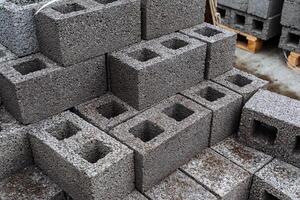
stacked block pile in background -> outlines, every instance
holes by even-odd
[[[36,10],[49,1],[7,0],[0,3],[0,39],[0,89],[1,93],[0,124],[0,199],[7,200],[19,199],[34,200],[48,199],[52,200],[147,199],[227,199],[233,200],[300,199],[300,162],[300,102],[263,90],[268,82],[233,68],[236,35],[220,28],[204,23],[205,0],[141,0],[66,0],[52,4],[35,15]],[[262,5],[272,8],[266,13],[254,9],[249,17],[258,15],[257,22],[265,39],[272,36],[267,30],[271,30],[280,5],[274,5],[269,0]],[[241,1],[241,9],[245,6]]]

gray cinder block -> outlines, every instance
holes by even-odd
[[[278,158],[282,159],[299,167],[300,165],[300,117],[299,113],[300,109],[300,102],[290,98],[264,90],[260,90],[244,105],[239,131],[239,140],[245,144],[256,149]]]
[[[300,0],[285,0],[284,3],[283,7],[282,12],[281,24],[287,27],[296,29],[300,31]]]
[[[237,10],[244,12],[246,12],[248,8],[248,1],[250,0],[218,0],[218,4],[221,5]]]
[[[264,200],[268,199],[281,200],[296,200],[300,199],[300,189],[299,185],[300,179],[300,169],[276,159],[275,158],[272,162],[255,174],[250,196],[249,200]]]
[[[105,95],[87,102],[79,105],[74,108],[74,112],[85,119],[92,124],[97,127],[104,131],[108,131],[119,124],[134,116],[138,113],[135,109],[125,103],[118,98],[111,94],[105,94]]]
[[[69,0],[65,1],[60,1],[55,5],[47,7],[39,13],[36,18],[38,39],[40,44],[41,52],[53,60],[65,66],[71,65],[100,55],[120,49],[137,42],[141,41],[141,21],[140,0],[97,1],[89,0]]]
[[[237,69],[234,69],[224,74],[217,77],[217,78],[213,79],[213,81],[226,87],[238,93],[243,96],[244,102],[245,103],[260,89],[265,87],[269,82],[261,79],[255,76]]]
[[[113,94],[138,110],[142,110],[155,104],[162,100],[190,87],[204,80],[205,61],[206,49],[206,44],[200,41],[179,33],[174,33],[163,37],[149,41],[145,41],[118,52],[112,53],[109,57],[109,65],[111,77],[111,89]]]
[[[39,1],[25,0],[20,1],[18,0],[11,0],[9,1],[4,1],[0,6],[0,43],[1,43],[18,56],[25,56],[36,52],[39,50],[38,45],[36,34],[36,29],[34,21],[34,14],[35,10],[50,0],[37,0]]]
[[[213,115],[210,140],[210,145],[214,145],[219,142],[223,140],[236,132],[238,128],[241,110],[242,104],[242,96],[220,85],[210,81],[206,81],[199,84],[181,93],[185,96],[193,100],[207,108],[213,111]]]
[[[281,14],[283,4],[284,0],[249,0],[247,13],[265,19],[272,17],[276,15]]]
[[[231,16],[231,10],[233,10],[229,8],[221,5],[219,3],[217,6],[217,11],[220,15],[221,19],[221,23],[227,25],[229,25]]]
[[[217,198],[211,193],[199,184],[194,180],[189,177],[179,170],[178,170],[172,174],[159,184],[155,186],[145,193],[152,200],[171,200],[179,198],[180,199],[193,200],[191,199],[212,200],[217,200]]]
[[[289,51],[298,52],[300,53],[300,30],[293,29],[285,27],[283,27],[282,30],[282,32],[280,40],[279,47],[285,50]]]
[[[206,2],[205,0],[171,0],[167,1],[157,0],[142,0],[142,33],[143,39],[147,39],[147,40],[155,38],[183,29],[194,26],[200,23],[204,23],[204,17]]]
[[[36,167],[30,166],[23,169],[19,172],[5,179],[0,182],[0,198],[4,200],[66,200],[64,196],[64,192],[59,188],[59,186],[54,183]]]
[[[267,164],[273,159],[272,157],[256,150],[245,146],[239,143],[232,137],[223,141],[212,147],[213,151],[214,150],[225,157],[244,169],[245,170],[252,174],[254,174],[262,168]]]
[[[188,29],[186,29],[181,31],[182,33],[206,43],[207,45],[206,60],[205,79],[212,79],[232,69],[233,69],[233,65],[234,59],[235,54],[236,34],[221,28],[211,25],[207,23],[204,23]]]
[[[15,54],[14,54],[5,47],[4,46],[0,44],[0,63],[3,62],[9,61],[10,60],[15,59],[17,58]]]
[[[29,124],[59,113],[81,103],[92,99],[106,92],[107,88],[106,83],[106,77],[105,60],[104,56],[97,57],[87,61],[70,66],[66,68],[60,66],[40,54],[36,54],[30,56],[3,63],[0,69],[0,81],[2,88],[2,101],[6,108],[13,116],[24,124]]]
[[[177,95],[163,101],[158,105],[138,115],[113,129],[110,134],[117,138],[135,151],[136,186],[140,191],[146,191],[166,177],[202,150],[208,146],[209,133],[210,129],[211,113],[210,111],[180,95]]]
[[[230,14],[231,14],[229,22],[230,26],[235,29],[245,32],[248,30],[249,22],[248,17],[249,15],[245,12],[240,11],[232,9]]]
[[[217,153],[211,149],[206,149],[204,152],[196,156],[195,158],[185,165],[181,167],[181,170],[188,174],[192,177],[199,183],[203,186],[208,189],[212,192],[217,195],[218,199],[243,200],[248,200],[249,192],[251,184],[251,179],[252,175],[238,166],[233,163],[229,160]]]
[[[121,199],[127,196],[134,188],[134,168],[133,151],[129,150],[128,148],[95,127],[81,119],[81,118],[69,112],[65,112],[30,127],[28,131],[30,135],[30,140],[34,158],[35,164],[63,189],[75,199],[85,199],[89,200],[104,199]]]
[[[132,192],[125,198],[122,200],[148,200],[145,196],[136,190],[135,190]]]

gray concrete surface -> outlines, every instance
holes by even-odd
[[[284,0],[249,0],[247,13],[254,15],[261,18],[266,19],[273,16],[280,14],[281,14],[283,4]]]
[[[279,48],[281,48],[287,51],[291,51],[300,53],[300,30],[295,29],[293,28],[283,27],[282,30],[279,46]],[[300,8],[300,3],[299,6]]]
[[[218,4],[228,7],[232,9],[235,9],[241,11],[246,12],[248,8],[248,4],[249,0],[219,0],[218,3]]]
[[[290,28],[294,28],[300,31],[300,0],[285,0],[284,3],[283,7],[282,12],[281,24]]]

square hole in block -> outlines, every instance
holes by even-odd
[[[294,151],[293,152],[297,154],[300,154],[300,136],[296,136],[295,144]]]
[[[264,26],[264,22],[257,20],[254,19],[253,22],[252,26],[253,30],[260,32],[262,32]]]
[[[268,144],[272,145],[274,144],[277,137],[277,135],[278,131],[276,127],[271,126],[265,123],[255,120],[254,121],[254,129],[253,136],[262,141]]]
[[[235,75],[234,75],[227,78],[227,82],[228,81],[240,87],[245,87],[247,85],[251,84],[253,81],[239,74]]]
[[[150,121],[145,121],[130,129],[129,132],[144,142],[146,142],[145,143],[150,141],[165,131],[160,127],[154,123]]]
[[[2,50],[0,50],[0,58],[6,56],[6,53]]]
[[[72,137],[72,136],[77,134],[81,129],[71,122],[69,121],[64,121],[66,122],[62,122],[57,125],[46,130],[48,132],[59,141]]]
[[[97,0],[95,1],[101,4],[105,4],[103,5],[108,4],[118,1],[119,0]]]
[[[221,8],[217,8],[217,12],[219,13],[221,18],[224,19],[226,16],[226,9]]]
[[[244,26],[245,25],[246,17],[242,15],[236,14],[235,17],[235,24],[242,26]]]
[[[158,54],[148,49],[144,48],[142,49],[128,54],[128,55],[133,58],[141,62],[145,62],[160,56]]]
[[[287,43],[290,45],[297,47],[299,44],[300,40],[300,36],[297,35],[292,33],[288,33],[288,39]]]
[[[105,158],[110,152],[112,152],[111,148],[107,146],[102,142],[97,140],[91,140],[83,145],[83,146],[78,154],[79,155],[85,160],[92,164],[96,163],[101,159]]]
[[[264,195],[263,200],[280,200],[280,199],[273,195],[265,191]]]
[[[162,42],[162,45],[170,49],[176,50],[184,47],[188,45],[188,44],[190,44],[185,41],[175,38]]]
[[[46,64],[42,61],[39,59],[36,59],[29,61],[13,66],[14,69],[20,73],[20,74],[25,75],[41,70],[46,68]]]
[[[222,33],[222,32],[212,28],[208,27],[204,27],[202,28],[194,31],[197,33],[204,36],[208,37],[212,37],[218,34]]]
[[[84,7],[76,3],[71,3],[73,4],[68,3],[67,4],[56,6],[55,6],[51,8],[61,13],[62,14],[66,14],[79,11],[86,9]]]
[[[181,104],[176,103],[176,104],[163,110],[163,113],[179,122],[187,118],[193,114],[195,112],[187,108]]]
[[[221,98],[225,97],[225,94],[211,87],[208,87],[204,88],[197,93],[197,95],[198,95],[207,100],[211,102],[213,102]]]
[[[126,107],[119,103],[115,101],[112,101],[98,107],[97,110],[101,115],[108,119],[114,118],[128,111]]]

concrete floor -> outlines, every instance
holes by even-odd
[[[254,54],[237,48],[236,51],[236,56],[235,67],[239,69],[253,74],[263,79],[270,81],[268,88],[271,91],[279,93],[290,97],[296,99],[300,100],[300,73],[288,68],[286,62],[284,54],[282,50],[277,48],[277,40],[272,40],[264,44],[264,48],[258,53]]]

